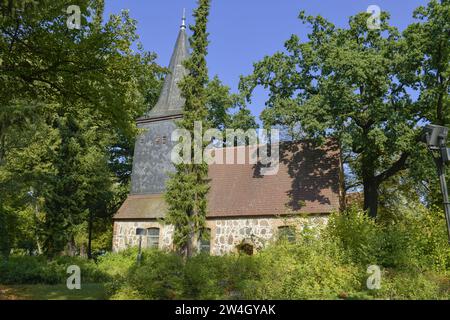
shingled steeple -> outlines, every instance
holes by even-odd
[[[182,114],[184,104],[184,100],[181,96],[181,92],[178,83],[188,73],[183,64],[181,63],[189,57],[188,37],[186,33],[186,20],[184,12],[183,14],[182,22],[178,36],[170,62],[169,67],[169,72],[165,78],[162,90],[158,101],[154,108],[147,113],[144,118],[157,118],[178,115]]]
[[[169,71],[164,81],[163,87],[158,101],[154,108],[137,120],[137,127],[142,130],[136,140],[134,152],[132,175],[131,176],[131,194],[134,195],[162,194],[165,190],[165,184],[168,178],[168,173],[175,171],[175,167],[171,161],[171,152],[175,144],[171,139],[172,132],[177,129],[176,120],[182,118],[184,103],[178,84],[187,73],[182,62],[189,57],[188,44],[188,38],[186,32],[185,16],[183,15],[182,23],[170,62]]]

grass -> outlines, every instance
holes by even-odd
[[[0,285],[0,300],[105,300],[107,298],[103,284],[97,283],[92,283],[90,284],[82,284],[80,290],[71,290],[67,289],[66,285],[46,285],[42,284],[30,285]]]

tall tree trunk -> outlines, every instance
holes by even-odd
[[[186,245],[186,257],[189,258],[193,257],[197,252],[197,232],[195,232],[195,226],[193,221],[191,221],[190,230],[192,231],[190,231]],[[194,211],[191,216],[193,218],[198,214]]]
[[[91,210],[90,210],[89,214],[88,229],[88,248],[87,253],[88,259],[92,259],[92,238],[93,220],[93,214]]]
[[[186,257],[189,258],[193,257],[196,253],[196,248],[195,233],[192,233],[189,237],[186,247]]]
[[[367,210],[370,217],[374,218],[377,216],[379,192],[378,191],[379,185],[373,177],[366,177],[368,178],[363,178],[364,198],[364,210]]]
[[[72,257],[76,255],[76,250],[77,252],[75,241],[73,236],[73,234],[67,244],[66,249],[66,253],[67,255]]]
[[[339,205],[340,203],[339,208],[340,211],[344,211],[347,207],[346,196],[345,177],[344,172],[344,165],[342,148],[341,143],[341,139],[338,140],[339,148]]]
[[[361,174],[364,191],[364,210],[367,211],[369,216],[373,218],[377,216],[379,192],[379,186],[382,179],[375,175],[375,165],[377,156],[372,154],[368,152],[362,152],[362,161]],[[368,132],[365,133],[368,134]]]

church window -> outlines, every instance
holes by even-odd
[[[295,227],[291,226],[282,226],[278,228],[279,234],[279,238],[282,239],[286,240],[290,242],[295,242],[296,238],[296,234]]]
[[[164,136],[162,138],[162,144],[166,144],[167,142],[167,138],[168,137]]]
[[[156,136],[155,142],[157,145],[161,144],[161,138],[158,134],[158,136]]]
[[[199,242],[200,246],[200,252],[208,253],[209,255],[211,248],[211,229],[207,228],[205,229],[204,229],[200,236]]]
[[[254,242],[252,239],[248,238],[244,239],[236,246],[236,247],[239,253],[240,254],[253,255],[254,251]]]
[[[148,229],[147,230],[147,247],[152,248],[158,248],[159,246],[159,239],[160,229],[158,228],[150,228]]]

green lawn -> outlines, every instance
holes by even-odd
[[[107,299],[103,285],[104,284],[95,283],[91,284],[82,284],[80,290],[71,290],[67,289],[66,285],[44,285],[40,284],[32,285],[0,285],[0,300],[102,300]]]

